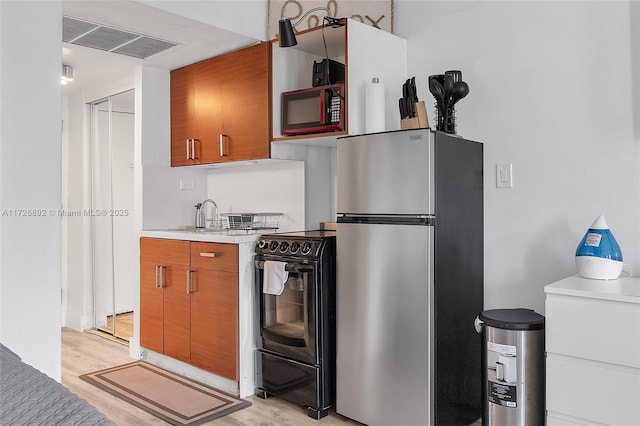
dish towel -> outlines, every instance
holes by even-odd
[[[272,261],[264,261],[264,268],[263,291],[265,294],[281,295],[284,289],[284,285],[288,278],[288,271],[284,270],[287,264],[286,262]]]

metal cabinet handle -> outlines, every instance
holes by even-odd
[[[187,294],[191,294],[192,293],[191,280],[191,273],[194,271],[188,270],[187,273],[187,283],[186,290]]]
[[[197,159],[196,154],[195,144],[196,140],[195,138],[190,138],[186,139],[186,146],[187,160],[195,160]]]
[[[200,252],[200,256],[203,257],[212,258],[219,257],[219,254],[214,252]]]
[[[166,286],[165,273],[166,267],[162,266],[160,266],[160,288],[165,288]]]
[[[224,134],[220,134],[219,139],[220,156],[227,156],[225,148],[225,141],[227,137],[228,136]]]
[[[155,285],[156,288],[164,288],[165,286],[165,267],[161,265],[156,265],[155,268],[156,268]]]

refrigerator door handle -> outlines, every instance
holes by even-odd
[[[406,215],[367,214],[338,213],[337,222],[340,223],[365,224],[378,224],[401,225],[410,225],[431,226],[435,226],[435,216],[426,214]]]

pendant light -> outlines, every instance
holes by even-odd
[[[323,21],[327,21],[328,25],[334,27],[338,27],[344,25],[339,22],[339,18],[330,17],[330,10],[325,7],[317,7],[309,10],[297,21],[293,25],[288,17],[279,21],[279,47],[291,47],[297,45],[297,40],[295,34],[294,28],[298,25],[310,14],[314,12],[323,11],[328,15],[323,18]]]

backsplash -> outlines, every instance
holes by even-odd
[[[253,213],[276,212],[282,213],[279,232],[305,230],[305,172],[304,161],[278,161],[247,166],[227,167],[209,170],[207,177],[207,196],[216,202],[219,213],[238,213],[249,212]]]

